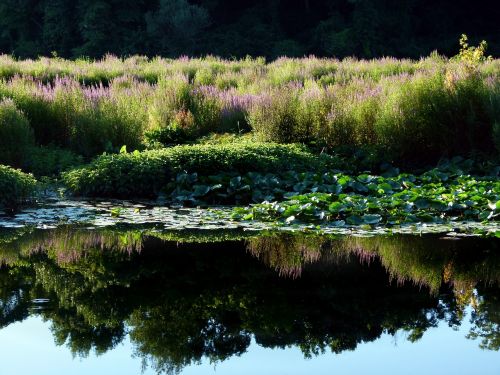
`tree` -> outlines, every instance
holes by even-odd
[[[78,25],[82,40],[82,44],[73,49],[73,54],[94,57],[99,57],[109,52],[116,50],[115,45],[117,41],[115,38],[116,32],[116,25],[114,21],[114,16],[112,7],[110,1],[102,0],[80,0],[78,6],[78,16],[79,20]]]
[[[5,0],[0,2],[0,36],[1,44],[5,45],[8,53],[12,53],[22,57],[28,57],[40,53],[40,43],[36,38],[41,32],[42,27],[39,3],[37,0]]]
[[[191,54],[197,51],[197,47],[196,43],[201,31],[207,27],[209,23],[209,16],[207,11],[203,8],[199,6],[190,4],[185,0],[160,0],[159,8],[155,11],[148,12],[145,16],[148,34],[150,38],[151,45],[151,49],[154,53],[172,56],[184,54]]]
[[[44,49],[44,53],[48,54],[54,52],[59,56],[66,57],[70,57],[73,46],[79,42],[77,39],[77,31],[74,26],[75,22],[74,15],[75,9],[72,2],[68,2],[64,0],[45,0],[43,7],[43,17],[42,38]]]

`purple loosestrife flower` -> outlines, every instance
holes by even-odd
[[[94,85],[87,87],[83,88],[83,92],[85,99],[89,101],[95,106],[99,104],[103,99],[108,99],[111,97],[109,88],[104,87],[102,84],[98,84],[100,85]]]

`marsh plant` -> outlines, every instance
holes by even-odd
[[[0,163],[18,167],[22,166],[25,153],[34,145],[34,138],[33,131],[29,124],[28,120],[11,99],[5,99],[0,102]]]
[[[171,59],[134,57],[123,59],[109,56],[97,61],[86,60],[68,61],[61,58],[18,61],[6,56],[0,57],[0,97],[8,100],[21,112],[33,130],[36,144],[61,146],[88,157],[104,152],[116,152],[125,144],[130,150],[160,147],[192,142],[211,133],[231,133],[240,134],[250,131],[260,140],[284,143],[300,142],[321,148],[335,149],[339,147],[374,147],[384,150],[388,158],[395,160],[421,159],[434,161],[440,157],[477,151],[492,152],[499,143],[500,60],[485,57],[486,43],[473,48],[462,39],[462,47],[456,58],[448,59],[435,54],[417,61],[389,58],[373,60],[309,58],[283,58],[267,63],[262,59],[225,60],[213,57]]]

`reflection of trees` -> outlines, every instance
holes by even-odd
[[[21,321],[29,316],[29,312],[28,310],[31,305],[32,295],[32,289],[33,287],[31,274],[21,269],[8,270],[0,268],[0,328],[3,328],[14,322]]]
[[[405,238],[345,239],[287,236],[272,236],[236,241],[195,244],[160,240],[137,232],[74,232],[59,231],[21,237],[16,257],[5,243],[0,250],[0,258],[7,251],[10,266],[0,270],[0,321],[2,326],[26,318],[31,299],[42,296],[51,299],[50,307],[36,312],[50,321],[57,344],[66,343],[75,354],[84,355],[91,350],[101,353],[114,347],[129,330],[138,355],[161,371],[174,372],[205,357],[215,362],[245,352],[253,335],[259,344],[266,347],[299,346],[306,356],[328,350],[338,352],[355,349],[359,343],[376,340],[383,332],[392,334],[401,329],[408,331],[410,340],[417,340],[429,328],[444,320],[453,325],[460,324],[462,310],[473,296],[477,307],[472,317],[474,328],[470,336],[481,338],[486,348],[499,349],[499,306],[495,288],[478,288],[476,294],[470,294],[479,280],[497,281],[498,257],[492,242],[440,241],[423,238]],[[387,272],[399,282],[389,283]]]
[[[474,339],[481,339],[480,347],[485,349],[496,350],[500,350],[500,296],[498,288],[482,286],[478,288],[479,299],[472,313],[471,322],[473,325],[468,337]]]

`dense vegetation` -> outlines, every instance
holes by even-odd
[[[41,176],[60,177],[72,193],[85,196],[128,198],[149,198],[166,197],[162,201],[193,205],[260,203],[264,201],[285,201],[254,207],[235,216],[241,219],[275,219],[356,224],[397,224],[416,221],[442,222],[449,219],[496,220],[499,211],[498,154],[500,147],[500,61],[486,56],[486,42],[470,47],[465,35],[461,37],[459,54],[451,59],[435,54],[417,61],[388,58],[374,60],[302,58],[283,58],[267,64],[263,59],[224,60],[219,58],[148,59],[141,57],[122,59],[110,56],[98,61],[79,60],[71,61],[59,58],[17,61],[4,55],[0,61],[0,162]],[[434,170],[428,166],[457,154],[489,162],[454,165],[455,170]],[[401,174],[395,165],[414,174]],[[16,195],[11,201],[24,199]]]
[[[73,58],[81,56],[100,57],[109,52],[120,55],[140,54],[170,56],[210,54],[227,57],[262,56],[273,58],[284,55],[301,57],[312,53],[321,56],[355,56],[368,58],[384,56],[412,57],[417,58],[434,50],[451,55],[455,52],[454,43],[459,33],[466,32],[491,41],[495,55],[499,50],[498,20],[500,16],[497,3],[484,0],[474,1],[458,0],[453,2],[425,0],[337,0],[260,0],[256,1],[206,0],[81,0],[74,1],[53,0],[3,0],[0,4],[0,51],[22,57],[49,56],[53,51],[60,56]]]
[[[486,60],[483,49],[475,49],[479,54],[451,60],[435,55],[419,61],[387,59],[369,61],[308,59],[281,59],[268,65],[259,60],[226,61],[213,58],[199,60],[185,59],[178,60],[108,59],[96,63],[49,60],[15,62],[5,56],[0,63],[0,97],[4,98],[2,117],[16,117],[20,147],[29,147],[33,139],[25,124],[29,122],[37,144],[59,146],[88,157],[101,153],[117,151],[125,144],[129,150],[149,148],[194,141],[210,133],[251,133],[256,139],[283,143],[302,142],[318,148],[358,147],[373,147],[383,150],[388,160],[405,161],[416,159],[433,162],[442,156],[468,153],[475,150],[492,153],[500,140],[499,120],[500,96],[499,60]],[[26,161],[14,160],[21,166]]]
[[[35,313],[51,323],[56,344],[68,344],[73,354],[103,353],[115,347],[128,334],[138,356],[161,372],[175,373],[205,357],[216,362],[245,352],[252,339],[264,347],[299,346],[306,357],[329,349],[338,354],[388,333],[406,332],[413,342],[442,321],[457,328],[467,309],[472,310],[469,338],[480,339],[482,348],[500,349],[498,287],[500,276],[497,236],[500,208],[500,60],[486,56],[486,41],[474,48],[463,34],[457,56],[456,37],[466,31],[491,42],[490,53],[499,55],[498,6],[485,2],[413,0],[272,0],[268,1],[192,0],[4,0],[0,2],[0,141],[0,214],[18,218],[15,230],[0,229],[0,329]],[[130,199],[151,198],[157,202],[123,203],[129,213],[163,215],[180,212],[157,206],[237,206],[226,210],[194,210],[239,230],[215,232],[201,215],[193,226],[204,231],[186,232],[190,215],[161,222],[162,228],[176,221],[180,233],[160,232],[154,220],[135,221],[133,230],[124,229],[126,221],[109,230],[88,230],[65,224],[70,220],[46,203],[44,215],[58,222],[53,230],[35,230],[13,212],[45,190],[53,197],[56,189],[60,195]],[[402,237],[350,238],[307,236],[322,225],[359,233],[388,231],[430,223],[458,232],[457,222],[480,221],[470,232],[492,238],[471,242]],[[248,230],[252,219],[305,229],[302,235],[267,233],[257,236]],[[95,226],[110,224],[95,217],[124,218],[122,203],[92,204],[76,202],[90,207]],[[86,215],[74,214],[87,228]],[[48,306],[36,309],[40,297]]]
[[[475,178],[460,172],[448,173],[435,169],[418,176],[407,174],[391,175],[384,177],[365,174],[352,177],[347,175],[326,173],[322,176],[311,176],[296,184],[291,191],[284,194],[284,200],[280,202],[265,202],[248,208],[235,210],[235,217],[246,220],[280,220],[288,224],[304,222],[309,223],[329,222],[336,226],[374,224],[396,225],[417,222],[444,223],[449,221],[472,220],[482,221],[496,218],[500,212],[500,183],[497,177]]]
[[[179,146],[153,151],[126,153],[100,156],[87,166],[69,171],[63,175],[64,181],[73,192],[89,196],[112,196],[125,198],[136,197],[155,197],[171,181],[176,180],[180,186],[183,178],[188,185],[195,182],[187,173],[207,175],[217,174],[221,171],[231,171],[237,173],[243,173],[249,171],[269,172],[279,170],[295,170],[300,171],[320,169],[331,167],[334,163],[334,159],[330,157],[318,157],[295,145],[282,145],[271,143],[249,143],[236,144]]]
[[[35,190],[36,186],[36,181],[33,176],[12,168],[6,166],[0,165],[0,209],[6,208],[12,208],[18,206],[25,200],[31,197]]]

